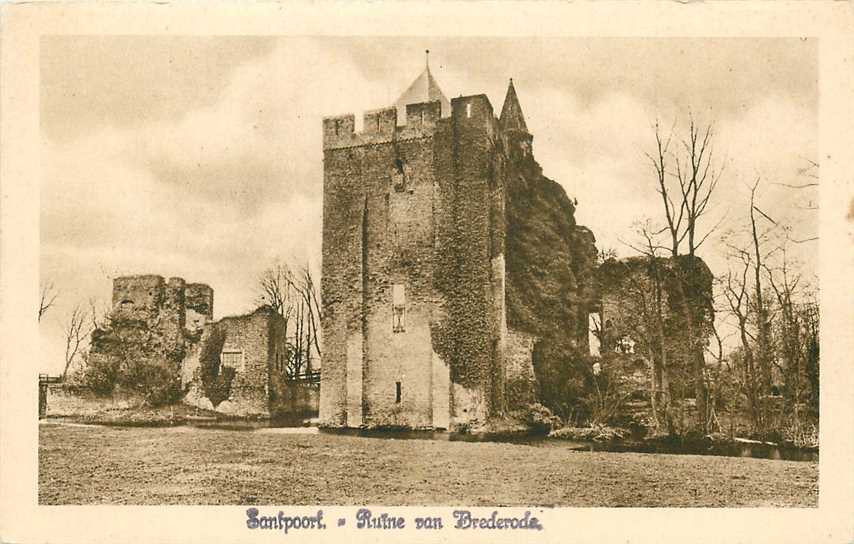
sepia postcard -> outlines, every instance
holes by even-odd
[[[3,5],[0,146],[1,319],[0,538],[3,542],[541,541],[582,542],[850,542],[854,537],[854,360],[854,165],[854,14],[849,3],[485,3],[19,3]]]

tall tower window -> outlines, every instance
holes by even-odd
[[[466,116],[467,118],[471,118],[472,109],[472,105],[471,103],[467,103],[466,106]]]
[[[392,289],[393,321],[393,332],[396,333],[405,331],[405,288],[403,284],[394,284]]]
[[[400,403],[402,398],[402,385],[400,381],[396,381],[396,392],[395,401],[396,403]]]

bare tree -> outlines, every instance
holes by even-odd
[[[292,280],[291,284],[302,299],[305,305],[307,326],[307,337],[309,341],[314,347],[319,358],[321,352],[320,343],[318,337],[319,323],[322,322],[322,307],[319,301],[318,292],[318,287],[314,280],[309,266],[305,265],[301,269],[298,277]]]
[[[77,305],[73,309],[64,326],[65,344],[65,363],[61,378],[65,379],[72,364],[75,360],[82,352],[88,344],[90,336],[96,327],[96,319],[94,313],[86,310]],[[90,303],[94,309],[93,303],[90,300]]]
[[[259,302],[268,305],[285,319],[285,336],[287,340],[286,369],[288,376],[293,379],[312,371],[314,361],[321,357],[320,324],[322,317],[322,308],[319,300],[318,286],[315,282],[309,265],[305,265],[297,271],[286,264],[278,263],[263,273],[259,280]]]
[[[664,210],[666,226],[655,234],[659,234],[668,231],[671,243],[670,250],[673,257],[679,254],[679,247],[685,236],[683,225],[685,209],[685,200],[681,198],[678,205],[673,201],[672,192],[668,179],[671,174],[669,169],[670,147],[675,127],[675,123],[666,137],[662,136],[659,122],[657,119],[654,125],[654,134],[656,142],[655,154],[645,153],[654,169],[657,177],[657,191],[661,198]]]
[[[688,137],[682,141],[684,157],[675,156],[676,172],[682,203],[685,209],[685,234],[687,234],[688,254],[693,257],[697,250],[720,225],[720,221],[699,238],[698,223],[706,212],[712,196],[724,171],[723,164],[717,168],[713,160],[714,152],[712,141],[714,130],[713,124],[709,124],[704,127],[697,125],[692,115],[689,119],[689,130]]]
[[[291,271],[289,267],[285,264],[278,262],[263,272],[259,279],[259,291],[258,302],[269,306],[276,312],[285,317],[290,306],[290,283]]]
[[[785,238],[778,247],[780,258],[779,266],[764,265],[768,282],[773,292],[777,309],[777,319],[772,331],[775,339],[774,344],[780,355],[780,363],[774,362],[783,379],[783,395],[786,402],[786,407],[793,417],[796,425],[800,425],[803,414],[802,407],[814,392],[809,378],[811,362],[814,366],[818,362],[809,360],[814,356],[813,350],[817,349],[818,337],[817,305],[811,297],[812,291],[802,283],[803,277],[794,267],[787,248],[789,239]]]
[[[771,430],[784,430],[778,425],[790,425],[785,416],[793,415],[796,432],[802,431],[801,408],[805,399],[817,397],[817,389],[812,384],[817,373],[818,357],[817,320],[813,328],[813,308],[809,301],[800,302],[803,279],[789,256],[789,243],[804,243],[791,235],[791,228],[777,219],[759,204],[760,177],[750,187],[747,214],[747,224],[743,237],[728,243],[732,263],[739,263],[737,270],[730,270],[725,279],[723,291],[729,305],[729,311],[736,319],[741,345],[739,355],[742,389],[747,402],[754,431],[762,435]],[[777,411],[767,397],[777,394],[774,386],[777,375],[783,379],[783,412]]]
[[[757,349],[756,356],[759,368],[760,391],[763,396],[769,394],[771,389],[771,371],[773,355],[771,333],[771,318],[762,281],[763,271],[766,265],[765,259],[768,255],[763,252],[763,245],[771,229],[760,231],[758,224],[757,213],[776,227],[777,223],[767,214],[758,207],[756,200],[756,192],[760,182],[758,177],[751,188],[749,207],[750,234],[752,243],[753,258],[751,262],[753,275],[753,305],[755,309],[755,317],[757,325]]]
[[[705,126],[697,125],[693,115],[689,116],[688,135],[681,140],[681,151],[670,150],[675,133],[675,123],[667,135],[663,135],[658,120],[653,126],[656,145],[653,153],[645,153],[656,174],[656,189],[662,201],[665,222],[665,226],[654,234],[668,233],[670,241],[669,251],[674,257],[680,254],[681,244],[687,240],[689,255],[694,256],[696,251],[721,224],[722,219],[704,234],[698,232],[700,220],[706,213],[712,197],[724,170],[722,162],[719,167],[714,159],[713,139],[715,127],[711,123]]]
[[[715,323],[712,328],[713,337],[715,341],[714,348],[707,348],[706,352],[713,358],[715,362],[713,371],[709,373],[710,375],[706,386],[709,391],[706,418],[710,429],[716,425],[719,431],[724,431],[720,422],[717,416],[717,405],[722,402],[724,395],[724,367],[728,365],[724,350],[723,340]],[[732,424],[732,417],[730,421]]]
[[[297,375],[303,372],[312,372],[312,360],[321,358],[321,347],[319,337],[319,324],[322,320],[322,311],[317,290],[310,267],[306,263],[297,274],[291,274],[288,280],[290,289],[297,295],[298,302],[296,304],[298,318],[297,322],[298,330],[294,341],[295,348],[293,360],[291,364],[293,375]]]
[[[700,272],[695,261],[696,252],[720,225],[723,217],[705,233],[700,232],[699,227],[701,220],[707,212],[713,195],[723,172],[723,166],[718,166],[714,158],[713,142],[714,130],[713,123],[701,127],[690,114],[687,135],[681,139],[680,150],[671,150],[675,125],[667,136],[663,136],[658,122],[654,124],[655,151],[646,155],[653,167],[656,177],[656,189],[662,201],[665,226],[652,234],[668,233],[670,240],[670,248],[657,244],[650,236],[647,246],[651,249],[668,249],[672,257],[679,257],[682,243],[687,241],[687,263],[679,285],[684,302],[683,311],[690,341],[688,348],[692,364],[694,391],[697,407],[697,425],[704,433],[708,426],[706,399],[708,395],[705,378],[705,346],[708,340],[704,332],[704,322],[707,311],[713,305],[697,284]]]
[[[643,256],[646,264],[643,274],[627,273],[625,279],[626,283],[622,287],[622,294],[631,306],[625,324],[636,340],[640,340],[650,362],[650,399],[653,421],[656,427],[660,427],[663,421],[667,434],[673,434],[676,430],[672,407],[672,396],[669,364],[672,339],[665,334],[665,317],[668,302],[664,284],[664,273],[659,252],[662,248],[654,242],[655,234],[648,220],[637,226],[637,232],[643,240],[643,245],[628,245]]]
[[[732,313],[736,318],[742,353],[742,365],[740,381],[742,385],[742,391],[747,401],[750,418],[755,431],[759,431],[763,425],[754,355],[754,349],[755,337],[750,330],[751,310],[748,277],[752,265],[751,260],[751,255],[746,249],[735,249],[741,264],[740,269],[736,271],[730,270],[724,280],[724,294]]]
[[[52,282],[49,281],[42,284],[40,290],[40,300],[38,312],[38,321],[40,322],[45,313],[53,306],[58,296],[58,292]]]
[[[651,400],[653,413],[656,413],[656,403],[660,406],[662,416],[666,424],[668,434],[674,434],[674,422],[671,403],[672,395],[670,387],[667,341],[664,328],[666,299],[664,289],[662,273],[657,253],[657,247],[648,225],[640,230],[646,243],[643,253],[647,256],[649,265],[647,275],[652,286],[651,300],[645,306],[642,312],[651,338],[648,349],[652,360]],[[657,414],[654,422],[659,423]]]
[[[109,314],[109,307],[104,306],[97,298],[91,297],[88,300],[88,305],[89,309],[88,313],[90,320],[91,331],[92,330],[103,328]]]
[[[773,313],[766,282],[769,277],[769,259],[780,250],[780,246],[768,248],[768,244],[775,232],[780,232],[780,225],[767,213],[760,208],[757,194],[762,178],[757,178],[751,186],[748,207],[747,244],[727,244],[731,252],[741,263],[740,274],[729,273],[724,293],[729,302],[730,310],[737,320],[744,358],[744,372],[745,394],[748,400],[755,431],[763,431],[768,422],[768,415],[763,399],[772,392],[772,367],[776,364],[772,326]]]

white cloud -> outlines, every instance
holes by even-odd
[[[55,282],[62,295],[43,326],[42,365],[54,372],[62,368],[61,320],[75,305],[92,297],[109,300],[112,277],[125,274],[154,273],[208,283],[215,289],[215,311],[218,316],[252,309],[255,280],[264,267],[278,258],[290,258],[319,265],[322,189],[321,116],[346,108],[361,109],[361,97],[376,92],[376,84],[367,83],[356,67],[309,39],[297,44],[301,55],[293,55],[293,43],[260,60],[245,64],[236,70],[229,85],[214,105],[189,112],[176,121],[159,120],[139,127],[105,128],[68,142],[45,141],[43,151],[42,222],[42,277]],[[323,76],[333,70],[340,75],[340,85],[329,85]]]
[[[256,275],[276,257],[290,257],[319,264],[322,191],[321,117],[329,115],[356,113],[392,103],[421,67],[388,40],[287,38],[266,56],[239,62],[216,97],[178,116],[159,115],[141,124],[105,124],[77,139],[45,140],[43,151],[42,228],[42,277],[52,279],[63,293],[42,328],[42,366],[53,373],[62,367],[61,317],[90,296],[109,299],[112,276],[150,272],[210,283],[215,291],[215,313],[221,315],[250,310]],[[651,172],[643,154],[652,138],[650,125],[656,116],[672,121],[676,99],[665,93],[680,80],[672,76],[661,90],[647,80],[650,75],[630,61],[619,63],[619,78],[611,65],[586,61],[587,48],[578,49],[566,67],[552,57],[540,58],[515,42],[494,48],[502,59],[486,58],[475,66],[476,52],[486,50],[479,41],[445,43],[447,51],[431,61],[436,76],[448,96],[486,92],[499,113],[509,75],[522,74],[516,85],[534,142],[534,151],[547,176],[559,182],[579,203],[576,220],[592,229],[600,245],[631,253],[618,239],[631,238],[632,223],[646,215],[658,216],[659,205]],[[746,184],[757,175],[789,183],[806,158],[815,159],[816,110],[804,105],[804,90],[793,84],[791,93],[766,91],[757,79],[767,72],[778,78],[779,71],[768,68],[731,81],[745,106],[733,110],[733,99],[709,90],[708,118],[716,120],[719,155],[727,158],[727,172],[721,183],[718,213],[741,214]],[[774,213],[784,213],[801,196],[768,183],[763,189],[762,200]],[[727,71],[734,57],[723,55],[708,70]],[[726,264],[711,244],[706,254],[711,265]],[[815,226],[808,214],[798,219],[806,230]],[[420,46],[410,39],[406,50],[417,56]],[[608,43],[596,42],[601,60]],[[615,50],[629,52],[631,44],[622,43]]]

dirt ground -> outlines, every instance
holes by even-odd
[[[82,426],[41,423],[39,437],[39,503],[46,504],[336,504],[520,506],[816,506],[818,498],[818,463],[725,457],[627,453],[581,452],[559,447],[541,447],[515,444],[383,439],[323,434],[284,434],[272,430],[250,431],[209,430],[186,427],[150,428]]]

